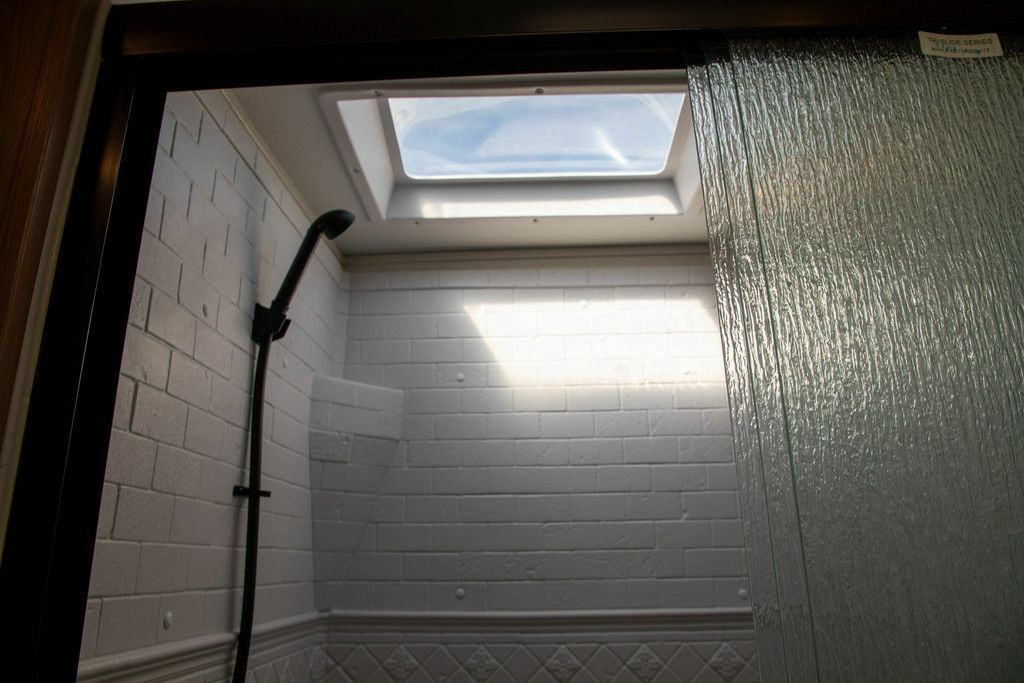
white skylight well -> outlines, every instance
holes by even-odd
[[[680,216],[701,205],[692,123],[686,107],[685,75],[680,71],[567,75],[531,75],[402,82],[331,87],[320,90],[320,106],[370,221],[522,218],[640,216],[652,221],[659,216]]]
[[[500,96],[426,97],[396,97],[387,99],[404,174],[412,180],[456,180],[646,176],[656,175],[664,171],[675,133],[684,96],[682,92],[658,93],[541,94]]]

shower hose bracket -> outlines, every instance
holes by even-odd
[[[253,490],[249,487],[238,485],[233,486],[233,496],[240,497],[244,497],[248,498],[253,496]],[[259,497],[265,497],[269,498],[271,496],[271,492],[266,490],[258,490],[255,494]]]
[[[268,337],[273,340],[279,340],[285,335],[289,327],[291,320],[286,317],[284,311],[272,307],[268,308],[256,303],[254,313],[251,339],[258,343],[265,341]]]

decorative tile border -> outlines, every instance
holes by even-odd
[[[749,683],[759,680],[750,612],[741,610],[647,610],[643,611],[458,613],[446,612],[348,612],[314,613],[259,626],[254,636],[254,653],[248,679],[256,681],[332,683],[608,683]],[[142,681],[147,680],[220,681],[229,679],[234,635],[222,634],[82,662],[78,681]]]
[[[329,618],[326,651],[333,666],[324,680],[348,682],[419,683],[438,681],[465,683],[591,683],[597,681],[660,683],[689,681],[750,683],[759,680],[750,612],[741,610],[677,610],[663,611],[452,613],[406,613],[332,612]]]

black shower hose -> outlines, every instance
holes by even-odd
[[[257,572],[260,502],[262,497],[269,497],[270,493],[261,489],[262,449],[262,420],[270,344],[285,335],[290,323],[285,315],[300,279],[321,235],[333,240],[346,230],[355,219],[351,213],[343,210],[335,210],[323,214],[313,222],[303,239],[279,289],[269,308],[256,303],[251,338],[258,345],[251,406],[249,483],[247,487],[235,486],[232,494],[248,499],[242,606],[232,683],[244,683],[247,671],[248,659],[251,643]]]
[[[254,611],[259,531],[260,500],[263,493],[260,489],[261,483],[261,468],[262,418],[268,358],[272,339],[269,335],[258,344],[251,410],[250,443],[250,465],[248,490],[244,492],[248,500],[242,607],[233,678],[233,683],[244,683],[245,679],[251,640]]]

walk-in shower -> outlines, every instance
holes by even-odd
[[[757,672],[716,307],[684,79],[679,72],[638,75],[640,86],[617,75],[596,75],[579,88],[634,91],[615,116],[648,115],[666,130],[660,175],[515,180],[470,190],[449,179],[427,187],[392,179],[390,201],[370,149],[350,158],[328,116],[344,110],[350,133],[391,116],[380,101],[392,94],[431,97],[440,84],[308,87],[170,94],[158,149],[122,368],[80,669],[82,680],[151,676],[243,676],[288,680],[754,680]],[[502,81],[507,97],[541,98],[567,87],[562,78]],[[380,199],[380,220],[335,212],[310,222],[309,202],[361,207]],[[400,217],[402,211],[431,211],[434,189],[477,216]],[[508,217],[494,214],[495,192],[504,193]],[[605,148],[630,131],[605,132]],[[520,215],[533,196],[537,215]],[[426,118],[436,128],[448,113]]]

